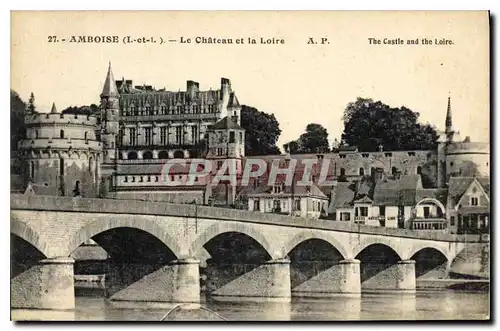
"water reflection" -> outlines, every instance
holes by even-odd
[[[271,321],[288,320],[393,320],[430,320],[443,319],[447,320],[474,319],[487,319],[489,312],[489,293],[471,293],[448,291],[418,291],[417,294],[364,294],[360,297],[352,297],[338,296],[330,298],[293,298],[291,303],[280,303],[262,302],[258,303],[218,302],[211,301],[203,302],[203,306],[215,312],[225,319],[234,321],[263,320]],[[77,297],[75,311],[11,310],[12,320],[102,320],[125,321],[159,321],[176,305],[168,303],[109,301],[102,298]]]

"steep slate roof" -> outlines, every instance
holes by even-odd
[[[453,206],[457,204],[463,195],[470,186],[474,180],[474,177],[450,177],[448,185],[448,195]],[[475,177],[488,196],[490,196],[490,181],[489,177]]]
[[[354,190],[355,186],[348,182],[338,182],[336,187],[332,191],[332,199],[330,203],[329,209],[329,213],[333,213],[336,209],[341,208],[348,208],[352,207],[352,203],[354,199],[355,195],[355,191]]]
[[[407,206],[412,206],[416,204],[416,193],[417,189],[422,188],[421,183],[420,176],[416,175],[401,175],[400,180],[391,179],[383,180],[376,183],[374,191],[374,198],[373,196],[374,205],[391,206],[397,206],[400,204]]]
[[[101,95],[101,97],[109,97],[113,96],[114,97],[118,97],[119,95],[118,91],[112,71],[111,67],[111,63],[110,61],[107,74]]]
[[[214,125],[210,126],[210,130],[230,129],[244,130],[242,127],[237,124],[237,123],[227,116],[225,117],[216,123]]]

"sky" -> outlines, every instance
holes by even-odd
[[[201,90],[220,88],[220,77],[229,78],[240,102],[276,116],[282,130],[279,146],[300,136],[308,123],[319,123],[327,128],[330,142],[341,136],[343,125],[341,118],[346,105],[360,97],[376,99],[394,107],[405,106],[420,113],[420,123],[430,123],[443,131],[448,95],[451,95],[454,126],[463,138],[470,135],[473,141],[488,141],[490,124],[489,73],[489,29],[487,12],[359,12],[13,12],[11,27],[11,86],[26,102],[34,92],[38,111],[49,111],[53,101],[60,111],[68,106],[97,104],[110,60],[116,78],[132,79],[135,85],[147,84],[173,91],[185,90],[187,80],[199,81]],[[122,41],[124,37],[138,38],[175,39],[175,43],[156,44],[92,43],[69,43],[71,36],[116,36]],[[232,38],[234,44],[196,44],[195,37]],[[452,45],[422,45],[422,38],[452,40]],[[284,44],[260,44],[260,38],[284,39]],[[404,40],[402,45],[384,44],[384,38]],[[406,39],[419,40],[419,45],[406,45]],[[379,39],[382,44],[370,44],[369,37]],[[258,44],[248,44],[248,38],[255,38]],[[59,42],[49,42],[50,36],[56,36]],[[184,40],[191,38],[191,43],[180,43],[181,36]],[[327,38],[328,43],[320,44],[320,38]],[[318,44],[308,44],[311,36]],[[244,44],[234,43],[242,37]]]

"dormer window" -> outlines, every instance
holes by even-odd
[[[477,206],[479,205],[479,201],[478,197],[471,197],[470,200],[470,205],[473,206]]]
[[[364,158],[368,158],[369,157],[369,153],[362,153],[362,157]]]
[[[346,157],[346,155],[345,154],[341,154],[338,156],[342,159],[345,159]]]
[[[408,152],[408,156],[415,156],[415,152]]]
[[[384,153],[385,157],[392,157],[392,153],[385,153],[385,155]]]

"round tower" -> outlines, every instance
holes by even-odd
[[[93,197],[97,195],[100,172],[101,145],[94,134],[97,126],[97,119],[89,115],[59,114],[54,104],[50,113],[27,114],[25,118],[26,136],[19,143],[19,150],[24,169],[23,174],[26,186],[29,182],[37,194],[48,195]]]

